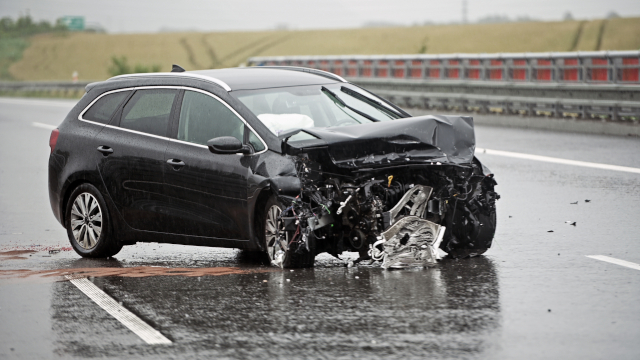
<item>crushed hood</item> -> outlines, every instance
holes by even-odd
[[[299,141],[290,143],[289,147],[300,150],[322,147],[326,147],[334,163],[339,167],[350,168],[385,166],[398,164],[439,162],[445,164],[472,164],[475,148],[475,137],[472,117],[462,116],[428,115],[381,122],[341,127],[321,128],[309,128],[304,131],[318,138],[314,140]]]

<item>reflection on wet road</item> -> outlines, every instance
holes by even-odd
[[[10,154],[0,172],[0,358],[19,359],[60,358],[297,358],[443,359],[447,358],[512,359],[560,358],[565,359],[640,359],[640,271],[619,261],[640,265],[640,249],[637,242],[640,231],[640,178],[639,174],[479,153],[479,158],[495,173],[502,198],[498,203],[498,228],[494,246],[485,256],[462,260],[444,260],[432,269],[387,271],[374,267],[344,267],[345,262],[322,254],[313,269],[289,271],[271,267],[255,256],[235,250],[158,244],[139,244],[126,248],[111,260],[80,259],[69,247],[65,232],[54,219],[48,204],[46,167],[49,130],[31,123],[56,125],[68,111],[61,101],[49,107],[44,99],[33,104],[4,102],[0,117],[0,153]],[[567,134],[527,130],[477,127],[478,147],[585,162],[639,168],[640,140],[633,138]],[[171,344],[149,345],[64,278],[65,274],[84,277],[118,303],[170,340]],[[358,254],[345,254],[345,260]]]
[[[331,267],[316,269],[189,278],[169,277],[124,278],[114,277],[92,279],[95,284],[174,341],[172,352],[187,353],[195,350],[210,357],[270,358],[337,358],[346,354],[355,357],[378,358],[401,357],[416,358],[428,353],[446,356],[482,355],[496,345],[493,339],[500,330],[500,308],[498,279],[493,262],[484,256],[465,261],[445,261],[436,269],[409,271],[385,271],[378,268],[359,268]],[[131,354],[146,354],[150,349],[146,345],[132,346],[131,341],[121,345],[117,336],[105,342],[101,333],[87,334],[69,330],[87,328],[95,320],[77,316],[78,311],[94,312],[95,305],[81,299],[82,295],[69,282],[57,282],[53,287],[52,317],[58,343],[58,351],[79,356],[117,356],[125,352]],[[101,322],[114,323],[106,327],[117,328],[117,321],[101,315]],[[82,305],[80,309],[68,305],[79,301]],[[87,347],[87,343],[101,345]]]

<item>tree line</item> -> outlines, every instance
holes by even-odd
[[[0,37],[24,37],[42,33],[59,32],[67,32],[67,28],[60,19],[54,24],[44,20],[36,22],[32,19],[30,15],[23,15],[25,16],[20,16],[15,20],[10,17],[4,17],[0,19]]]

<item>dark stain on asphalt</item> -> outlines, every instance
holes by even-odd
[[[195,268],[173,267],[143,266],[136,267],[105,267],[83,268],[74,268],[43,270],[15,269],[17,270],[0,270],[0,278],[57,277],[67,276],[78,277],[106,277],[110,276],[123,277],[130,277],[173,276],[198,277],[203,276],[217,276],[235,274],[261,273],[275,271],[275,268],[245,269],[234,267],[209,267]]]

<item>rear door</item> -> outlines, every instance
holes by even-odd
[[[111,124],[106,126],[96,137],[96,156],[100,173],[110,196],[117,206],[126,223],[134,229],[152,231],[165,231],[167,216],[163,209],[167,202],[163,190],[164,157],[169,141],[167,136],[171,117],[177,108],[179,90],[171,88],[151,88],[137,89],[117,114]]]
[[[233,136],[243,142],[245,135],[245,124],[238,114],[225,103],[209,93],[185,89],[175,131],[176,136],[171,141],[165,155],[165,179],[167,195],[171,197],[171,228],[174,233],[184,235],[237,240],[248,240],[250,226],[247,214],[247,180],[250,173],[249,165],[250,157],[237,154],[220,155],[211,153],[206,145],[208,140],[221,136]],[[254,135],[246,137],[259,151],[264,149],[263,144]]]

